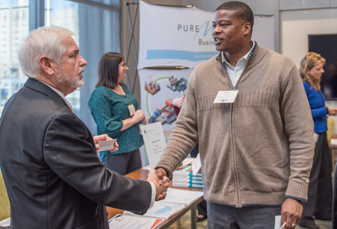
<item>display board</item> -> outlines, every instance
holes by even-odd
[[[139,73],[141,90],[141,108],[147,116],[148,123],[161,122],[163,126],[163,131],[168,131],[173,129],[173,125],[177,117],[174,112],[172,107],[172,103],[175,98],[183,97],[185,95],[185,91],[187,87],[187,83],[190,75],[193,69],[175,70],[159,70],[139,69]]]

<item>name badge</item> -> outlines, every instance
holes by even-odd
[[[129,105],[128,104],[128,108],[129,110],[130,116],[133,116],[135,113],[135,108],[133,104]]]
[[[238,90],[230,90],[226,91],[219,91],[213,103],[234,103],[235,100],[237,96],[238,92]]]

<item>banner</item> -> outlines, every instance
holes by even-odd
[[[172,130],[177,117],[174,112],[172,107],[172,103],[175,98],[183,97],[185,95],[185,91],[187,87],[187,83],[190,75],[193,69],[175,70],[156,70],[140,69],[139,73],[141,96],[141,108],[146,115],[149,123],[161,122],[163,126],[163,131],[168,131]]]
[[[218,53],[215,48],[212,36],[212,23],[214,12],[203,11],[195,7],[189,8],[163,7],[150,4],[140,1],[140,26],[139,57],[138,68],[153,66],[184,66],[193,68],[198,64],[209,59]]]

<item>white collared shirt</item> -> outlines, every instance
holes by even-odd
[[[222,58],[222,60],[226,67],[227,72],[232,83],[233,87],[235,87],[239,79],[245,68],[248,61],[248,57],[250,53],[253,49],[255,45],[255,41],[252,41],[253,43],[252,47],[247,54],[242,57],[237,63],[235,67],[228,63],[228,62],[225,57],[223,52],[221,52]]]

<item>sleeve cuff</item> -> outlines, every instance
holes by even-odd
[[[306,200],[298,197],[290,196],[284,196],[287,198],[295,199],[296,200],[302,205],[303,205],[308,201]]]
[[[149,182],[151,185],[151,190],[152,190],[150,207],[148,208],[150,208],[154,205],[156,194],[156,190],[155,186],[153,182]]]

